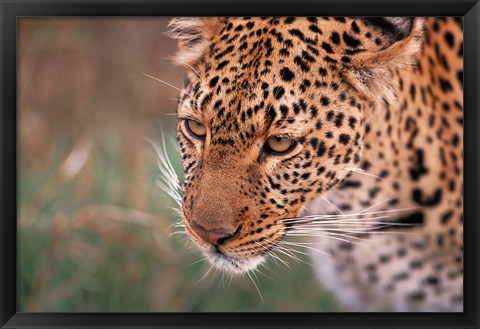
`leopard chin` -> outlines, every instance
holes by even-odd
[[[205,255],[209,263],[217,269],[222,271],[236,274],[240,274],[248,272],[256,268],[265,261],[265,257],[261,256],[247,257],[240,257],[232,256],[228,255],[217,249],[213,251],[203,251],[204,257]]]

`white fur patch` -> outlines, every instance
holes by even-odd
[[[244,273],[254,269],[263,262],[265,261],[265,258],[260,256],[245,258],[238,258],[218,253],[204,252],[204,254],[207,258],[210,263],[215,267],[220,270],[238,274]]]
[[[210,36],[204,19],[195,17],[181,17],[179,18],[174,18],[170,21],[166,35],[174,39],[178,40],[179,46],[179,50],[173,60],[179,65],[191,65],[197,61],[205,52],[209,44],[211,36]]]

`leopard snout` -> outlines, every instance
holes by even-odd
[[[194,220],[190,221],[190,225],[192,229],[202,240],[215,246],[219,246],[228,240],[236,236],[241,230],[241,223],[233,230],[230,228],[224,228],[218,227],[220,228],[207,229],[205,228]]]

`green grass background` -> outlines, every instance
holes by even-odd
[[[186,247],[181,235],[171,235],[175,229],[172,225],[177,219],[171,208],[175,204],[155,184],[158,173],[154,151],[145,139],[159,140],[160,127],[173,138],[175,119],[170,114],[175,112],[177,91],[145,77],[141,72],[156,76],[177,86],[181,86],[182,70],[165,58],[175,53],[175,43],[164,36],[166,19],[70,18],[20,18],[18,37],[19,42],[18,99],[19,127],[18,132],[18,276],[17,281],[18,311],[90,312],[247,311],[335,311],[336,307],[330,295],[323,291],[305,257],[299,263],[286,258],[290,267],[270,261],[255,278],[262,298],[248,276],[229,277],[209,270],[199,253]],[[168,146],[176,170],[181,176],[181,168],[174,146]]]

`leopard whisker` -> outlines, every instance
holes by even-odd
[[[283,260],[280,256],[275,253],[276,252],[280,249],[275,249],[275,250],[271,252],[268,254],[266,255],[270,255],[275,261],[276,262],[277,260],[281,262],[283,264],[288,268],[290,269],[290,266],[287,261]]]
[[[301,223],[287,228],[287,231],[292,231],[300,229],[311,229],[315,228],[326,229],[338,228],[345,229],[368,229],[375,225],[387,225],[387,222],[375,222],[371,222],[365,223],[358,224],[360,223],[323,223],[319,222],[305,223]]]
[[[214,267],[210,265],[209,264],[207,271],[193,284],[196,285],[205,280]],[[206,264],[208,264],[207,262]]]
[[[185,235],[180,239],[176,238],[174,241],[173,239],[174,245],[182,245],[183,248],[190,254],[198,254],[198,250],[192,242],[190,238],[190,237]]]
[[[380,180],[384,180],[385,179],[381,177],[367,172],[364,170],[360,168],[351,167],[347,167],[342,169],[349,171],[350,172],[356,173],[367,176],[375,178]]]
[[[287,236],[310,236],[331,235],[335,235],[350,236],[354,237],[359,236],[372,236],[385,234],[400,235],[407,235],[414,236],[419,235],[412,232],[396,231],[378,231],[360,230],[356,231],[346,230],[326,230],[320,229],[314,230],[309,229],[305,230],[292,231]]]
[[[262,295],[260,290],[257,284],[253,278],[250,273],[253,271],[248,271],[246,272],[245,272],[250,279],[254,285],[259,295],[261,300],[262,300],[262,303],[266,303],[265,302],[263,298],[263,295]],[[257,279],[258,281],[258,278]]]
[[[311,227],[327,228],[331,227],[346,228],[369,228],[374,225],[385,226],[414,226],[417,224],[411,223],[399,223],[392,221],[384,221],[373,218],[366,221],[357,221],[359,220],[337,222],[333,221],[314,221],[295,223],[288,227],[288,230],[293,230],[300,227],[308,228]]]
[[[348,232],[347,230],[347,233],[358,234],[365,234],[380,235],[384,234],[399,235],[418,236],[423,236],[423,234],[421,233],[413,232],[397,231],[399,230],[391,231],[379,231],[373,230],[372,231],[368,231]]]
[[[355,213],[351,214],[321,214],[309,215],[298,217],[281,219],[280,221],[298,220],[301,219],[310,219],[314,218],[323,219],[327,219],[331,218],[333,219],[337,218],[341,219],[342,218],[346,218],[358,216],[358,213]],[[372,213],[365,213],[361,215],[369,215]]]
[[[160,132],[161,140],[161,144],[159,145],[154,142],[150,140],[147,140],[153,147],[158,158],[157,166],[161,175],[159,177],[156,182],[159,187],[176,202],[180,210],[181,204],[181,192],[180,181],[175,171],[168,155],[167,150],[165,139],[165,135],[162,129]],[[181,216],[181,209],[180,211],[179,211]]]
[[[275,263],[278,266],[279,265],[277,261],[274,256],[275,256],[279,257],[272,252],[270,252],[268,253],[264,256],[267,261],[270,258],[272,258]]]
[[[178,221],[173,223],[170,225],[176,227],[181,228],[185,228],[185,225],[180,221]]]
[[[332,234],[314,234],[316,235],[300,233],[296,233],[294,234],[288,234],[288,236],[308,237],[314,237],[312,236],[320,237],[324,237],[329,238],[335,240],[351,243],[351,241],[341,238],[337,236],[333,236]]]
[[[283,249],[291,253],[293,252],[296,253],[303,255],[308,256],[308,253],[292,248],[288,246],[282,246]],[[301,259],[300,257],[295,256],[295,258],[297,261],[313,267],[313,264],[310,263]]]
[[[165,134],[162,129],[161,132],[161,138],[162,146],[164,157],[163,156],[164,163],[165,163],[168,170],[169,170],[170,176],[174,181],[175,183],[175,187],[180,190],[180,183],[179,178],[175,171],[170,159],[167,151]]]
[[[143,72],[139,72],[145,76],[162,83],[181,92],[182,92],[182,89],[171,84],[167,82],[156,77],[150,75]],[[191,97],[189,94],[185,94],[187,95]]]
[[[305,243],[297,242],[284,241],[283,243],[287,245],[300,247],[318,252],[325,255],[332,257],[332,255],[326,252],[309,246],[310,245],[305,245]]]
[[[199,78],[204,82],[205,82],[205,81],[204,77],[200,74],[198,70],[197,70],[192,66],[186,63],[183,65],[185,65],[194,71]]]
[[[178,206],[181,206],[181,202],[178,197],[172,190],[172,188],[164,184],[162,181],[158,180],[157,179],[156,185],[168,195],[176,202]]]
[[[203,262],[207,260],[207,257],[201,257],[195,261],[192,262],[192,263],[185,266],[183,267],[186,268],[187,268],[197,264],[201,262]]]
[[[216,278],[217,272],[218,274],[217,268],[214,268],[213,275],[211,276],[209,285],[210,287],[213,283],[215,278]]]
[[[367,219],[377,218],[376,217],[368,218],[352,218],[350,217],[376,215],[393,213],[417,210],[421,209],[421,207],[410,207],[408,208],[394,209],[384,210],[373,212],[362,212],[350,214],[330,214],[324,215],[320,214],[318,215],[310,215],[293,218],[280,219],[279,222],[295,223],[302,222],[309,222],[313,220],[326,219],[335,219],[329,222],[341,223],[341,221],[355,220],[360,221],[364,221]],[[388,218],[391,216],[386,216],[382,218]],[[387,202],[388,200],[382,201]],[[375,206],[369,207],[371,208]]]
[[[225,271],[222,271],[221,273],[221,277],[218,283],[218,287],[220,287],[221,284],[225,290],[225,281],[224,283],[225,275]]]
[[[182,212],[181,208],[171,207],[170,209],[174,211],[176,215],[180,218],[183,216],[183,210]]]
[[[308,253],[304,252],[298,250],[288,249],[290,245],[294,245],[299,246],[301,245],[296,243],[298,242],[295,242],[285,241],[282,243],[288,246],[282,246],[282,247],[287,249],[291,251],[294,251],[303,255],[308,255]]]
[[[332,219],[332,217],[319,216],[301,217],[293,219],[283,220],[279,220],[279,222],[289,224],[307,223],[336,224],[350,223],[361,224],[361,223],[374,220],[390,218],[390,216],[386,215],[382,216],[378,215],[379,216],[375,216],[364,218],[357,217],[351,218],[346,218]]]
[[[199,72],[194,67],[187,63],[182,64],[188,67],[203,81],[205,81],[205,80]],[[175,58],[173,57],[160,57],[160,59],[166,60],[171,62],[174,63],[175,63]]]
[[[356,236],[342,232],[343,233],[324,231],[318,231],[312,234],[313,233],[309,230],[307,231],[293,232],[292,234],[288,234],[288,236],[295,236],[302,237],[300,236],[311,237],[322,237],[337,238],[359,240],[363,240],[363,238],[360,238]],[[360,233],[356,233],[354,234],[358,234]]]
[[[197,253],[198,249],[197,251],[196,247],[188,235],[185,235],[179,242],[179,243],[183,243],[186,249],[192,252]]]
[[[183,227],[179,227],[175,225],[172,227],[176,228],[176,230],[170,233],[168,237],[170,238],[171,236],[182,235],[186,235],[188,234],[184,228]]]
[[[292,251],[290,250],[284,246],[280,244],[277,244],[276,248],[276,252],[277,251],[289,257],[298,263],[302,261],[299,258],[290,252]]]
[[[177,193],[179,189],[179,185],[178,178],[176,175],[169,172],[170,169],[164,164],[160,162],[158,165],[160,172],[163,176],[160,176],[160,179],[161,183],[170,188],[175,192]],[[162,159],[159,161],[167,161]]]
[[[330,236],[328,237],[338,236],[346,238],[350,238],[356,240],[362,241],[366,241],[366,239],[354,236],[344,233],[329,232],[321,231],[327,234],[324,234]],[[312,234],[308,231],[306,232],[296,232],[289,236],[303,236],[301,235],[308,236],[324,236],[322,235],[316,234]]]
[[[259,267],[255,267],[257,268],[251,270],[252,274],[256,277],[259,282],[261,281],[258,278],[257,273],[260,274],[273,281],[275,281],[272,277],[266,274],[259,269]]]
[[[229,273],[229,280],[227,284],[227,287],[225,289],[225,293],[226,293],[231,284],[233,280],[233,273]]]
[[[297,263],[300,263],[301,261],[301,259],[297,256],[292,253],[292,250],[287,249],[279,248],[278,251],[279,252],[285,255],[293,260]]]
[[[182,64],[188,67],[193,71],[194,71],[199,78],[203,81],[205,81],[205,80],[199,72],[193,67],[187,63]],[[160,59],[166,60],[170,61],[174,63],[175,62],[175,58],[171,57],[160,57]]]
[[[405,227],[416,226],[416,224],[410,224],[404,223],[406,224],[398,223],[400,224],[391,223],[387,223],[383,224],[377,223],[379,224],[373,224],[376,226],[369,226],[365,228],[361,227],[358,227],[358,225],[350,225],[337,227],[333,226],[327,226],[327,227],[319,225],[300,225],[295,227],[289,228],[288,232],[293,232],[301,230],[312,231],[310,230],[333,231],[350,232],[354,233],[358,232],[363,233],[374,232],[383,229],[391,227],[396,227],[400,226]]]
[[[263,262],[258,266],[263,267],[267,270],[273,275],[278,278],[278,275],[272,270],[270,265],[268,261],[264,261],[266,262]],[[274,281],[276,281],[273,278],[271,279]],[[264,257],[267,258],[267,256]],[[279,264],[277,263],[276,263],[277,265]]]
[[[170,237],[178,235],[187,235],[189,234],[185,231],[176,231],[171,233],[170,233],[168,237],[170,238]]]
[[[365,215],[378,214],[391,213],[409,211],[422,209],[422,207],[413,207],[394,209],[388,209],[376,211],[368,212],[365,211],[369,209],[370,209],[380,204],[388,201],[395,198],[391,198],[386,200],[382,201],[378,204],[371,206],[371,207],[359,212],[348,214],[317,214],[309,215],[298,217],[297,218],[301,218],[322,217],[330,217],[334,218],[343,217],[350,217],[358,215]]]
[[[162,162],[165,162],[164,155],[161,155],[162,157],[159,156],[159,161],[157,165],[160,171],[163,175],[161,177],[166,185],[172,185],[172,187],[176,187],[177,184],[175,176],[174,176],[168,171],[170,170],[167,165]]]
[[[277,260],[287,267],[289,270],[290,268],[290,267],[289,263],[285,260],[283,260],[280,256],[275,253],[271,252],[273,253],[270,253],[271,257],[272,257],[278,265]]]
[[[369,210],[379,206],[380,205],[395,199],[406,198],[404,197],[392,197],[387,199],[386,199],[375,204],[359,212],[358,214],[362,214],[368,211]]]
[[[343,214],[341,215],[345,214],[334,204],[324,196],[323,196],[319,199],[323,201],[334,208],[337,212],[339,214]]]

